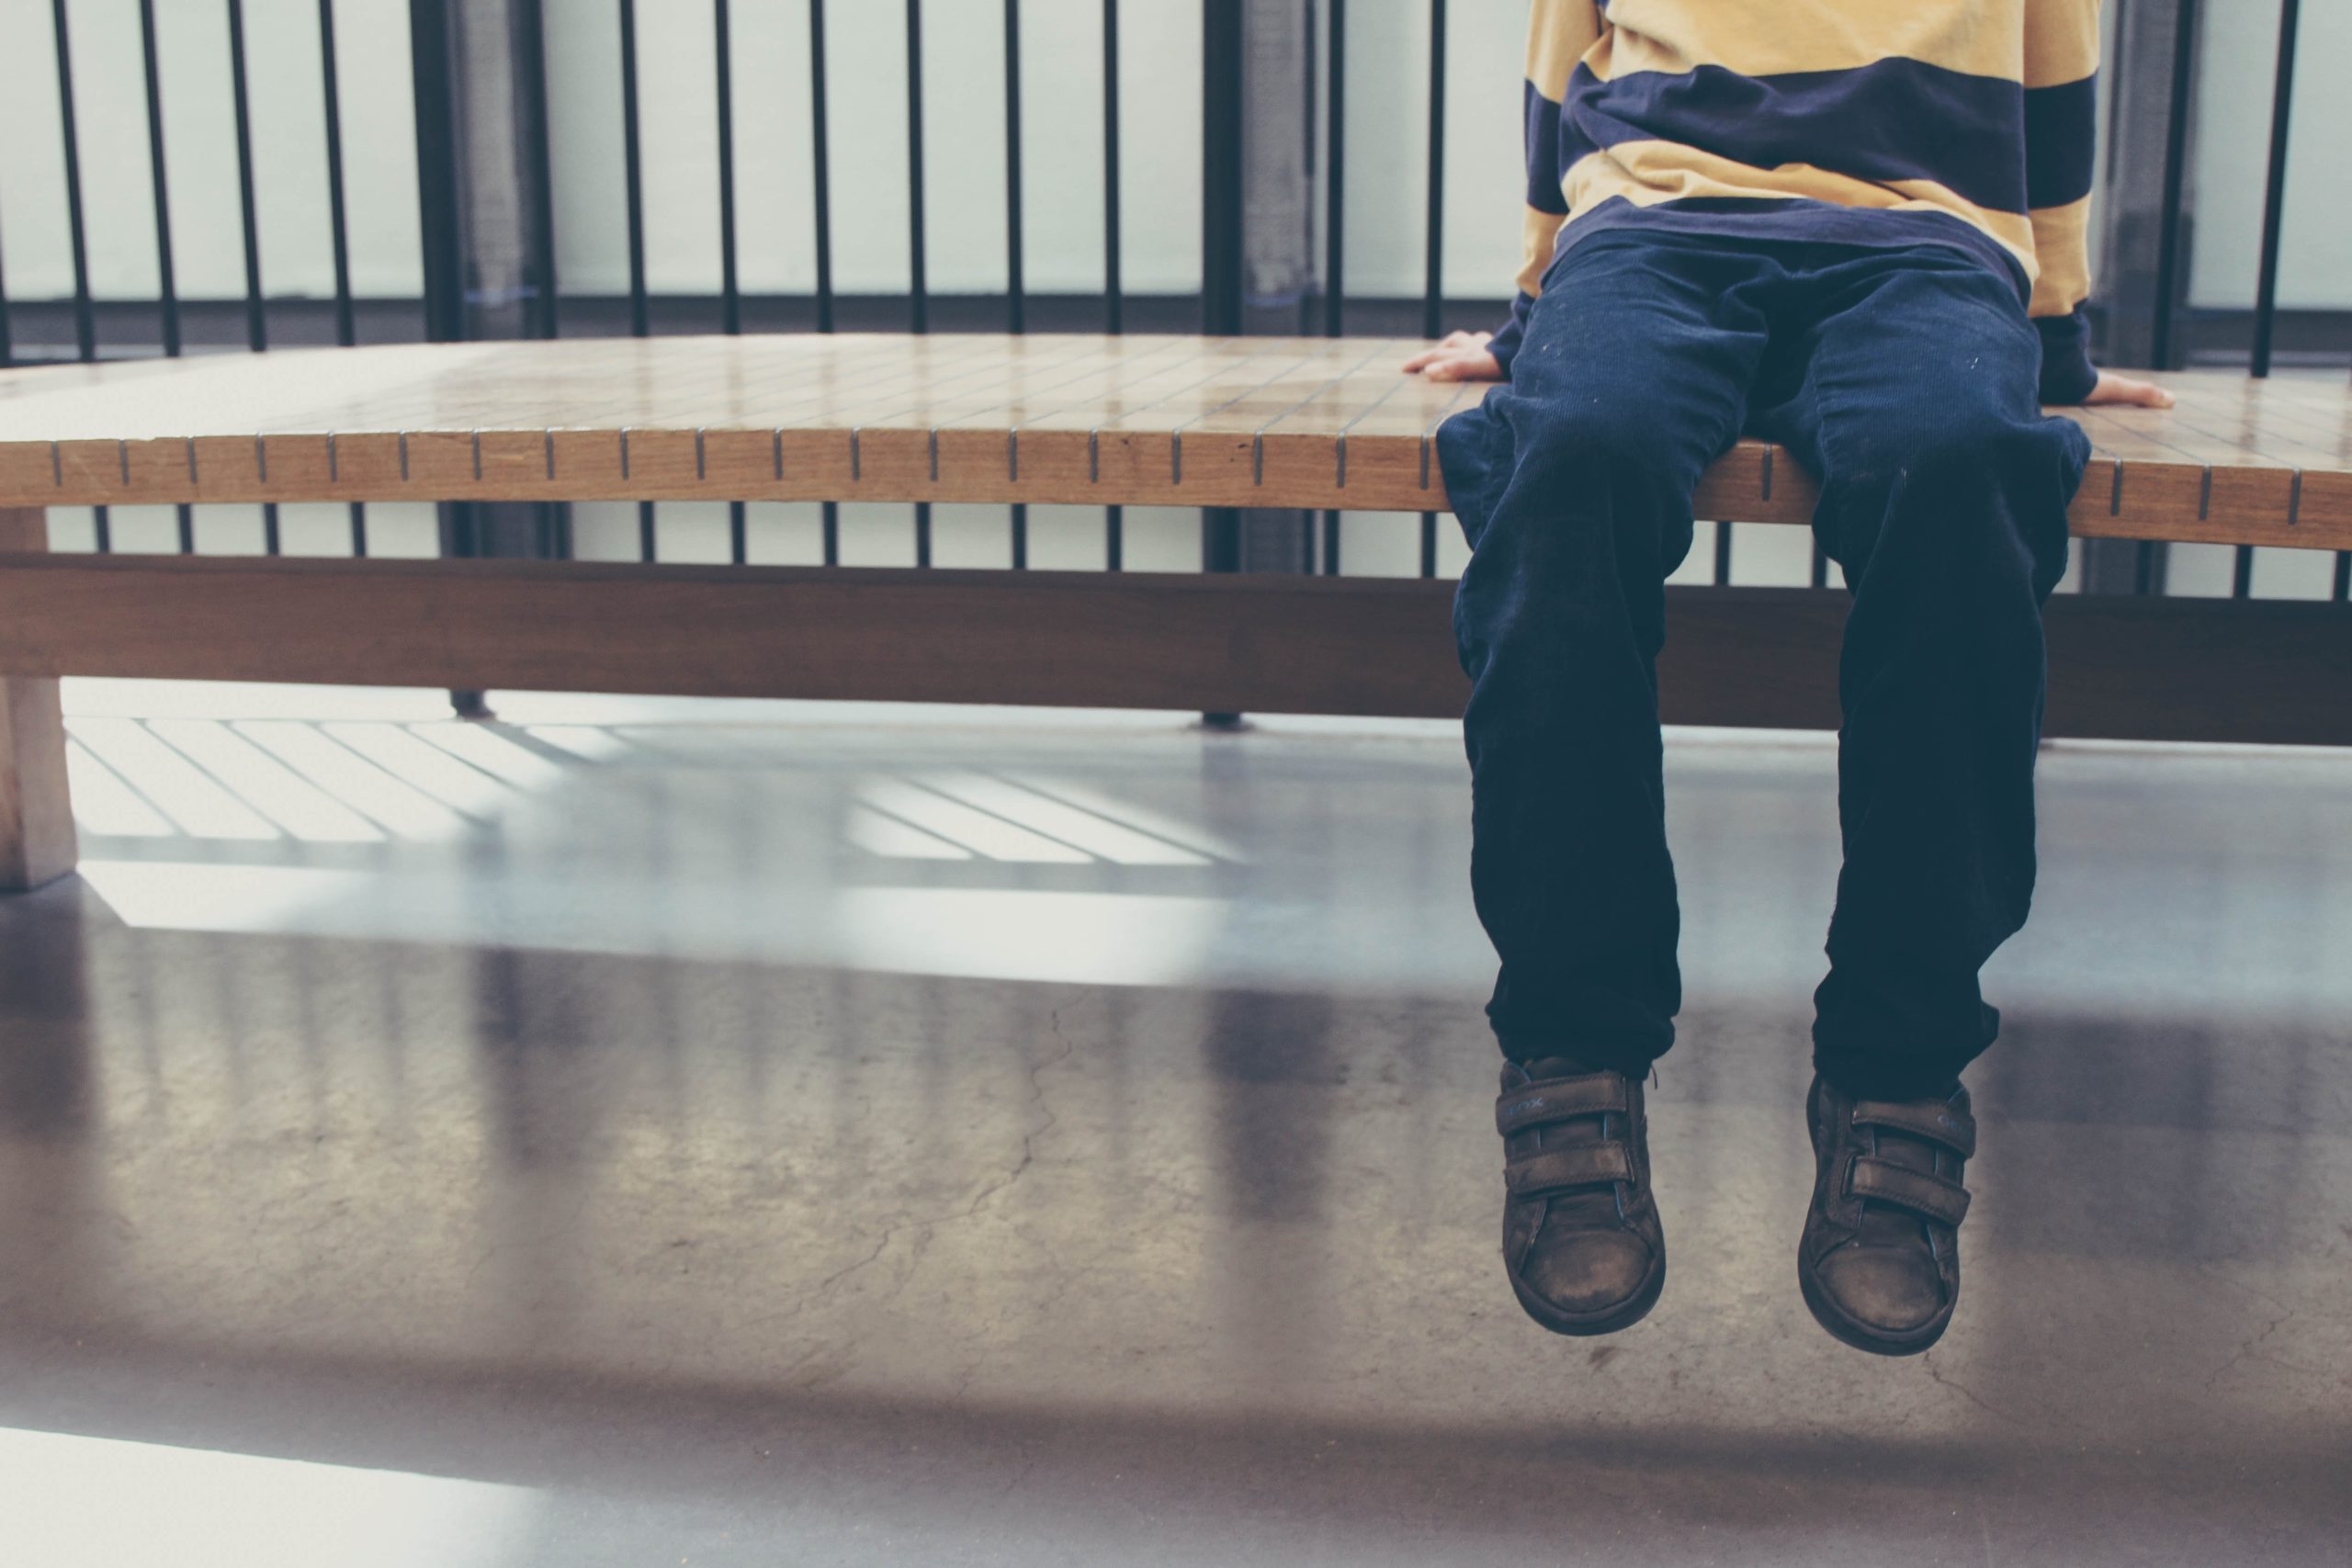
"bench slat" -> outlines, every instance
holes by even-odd
[[[954,501],[1432,510],[1447,507],[1431,437],[1439,423],[1487,389],[1430,383],[1395,370],[1413,344],[1364,339],[841,334],[389,346],[0,371],[0,506],[148,502],[533,500]],[[2352,393],[2332,379],[2193,372],[2160,377],[2180,398],[2176,411],[2075,410],[2097,454],[2071,521],[2079,536],[2352,549]],[[1815,491],[1787,454],[1744,441],[1709,471],[1697,495],[1702,518],[1802,524]]]

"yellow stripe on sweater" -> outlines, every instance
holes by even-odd
[[[2030,214],[2034,253],[2039,263],[2028,314],[2035,316],[2064,316],[2086,299],[2090,291],[2086,239],[2091,200],[2087,197],[2072,204],[2035,210]]]
[[[1604,81],[1639,71],[1682,74],[1704,64],[1751,76],[1844,70],[1896,56],[1965,73],[2021,82],[2026,62],[2027,12],[2049,8],[2050,0],[1777,0],[1770,4],[1741,4],[1735,0],[1615,0],[1609,7],[1610,34],[1586,61]],[[2089,12],[2096,16],[2094,0],[2057,0],[2058,8]]]
[[[1527,51],[1527,78],[1544,96],[1555,103],[1562,102],[1575,65],[1604,31],[1595,0],[1533,0],[1531,9]]]

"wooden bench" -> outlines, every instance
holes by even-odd
[[[842,335],[380,347],[5,371],[0,387],[0,888],[36,886],[74,861],[55,679],[84,675],[1420,716],[1456,715],[1463,696],[1442,581],[1327,577],[605,565],[571,562],[49,555],[41,509],[64,504],[370,501],[867,500],[1437,511],[1446,505],[1431,434],[1483,387],[1433,385],[1395,371],[1409,344],[1365,340]],[[2180,396],[2174,412],[2078,412],[2097,451],[2071,522],[2078,536],[2352,549],[2352,397],[2331,382],[2191,373],[2163,378]],[[2053,604],[2051,732],[2296,741],[2352,741],[2352,615],[2342,604],[2155,601],[2099,597]],[[1677,589],[1661,703],[1672,721],[1831,728],[1842,595],[1819,590]],[[1702,518],[1803,525],[1814,488],[1786,455],[1748,441],[1713,468],[1697,495]]]

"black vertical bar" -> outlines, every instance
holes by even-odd
[[[1326,231],[1323,294],[1323,324],[1326,336],[1342,336],[1344,321],[1345,33],[1346,20],[1345,0],[1327,0],[1329,39],[1326,73],[1328,91],[1325,136]],[[1322,570],[1326,575],[1339,575],[1341,518],[1338,509],[1327,509],[1323,514]]]
[[[928,331],[922,27],[921,0],[906,0],[907,91],[906,103],[909,170],[909,203],[911,331],[920,334]]]
[[[1008,325],[1014,334],[1025,333],[1025,297],[1023,243],[1024,211],[1023,183],[1022,93],[1019,0],[1004,0],[1005,100],[1006,118]],[[1012,566],[1018,570],[1028,566],[1028,507],[1016,502],[1010,507],[1009,521]]]
[[[162,120],[160,66],[153,0],[140,0],[141,42],[158,269],[159,311],[162,352],[167,358],[180,355],[183,346],[180,304],[176,292],[164,134]],[[178,547],[181,554],[194,553],[193,507],[184,502],[175,508]]]
[[[97,358],[95,319],[88,273],[78,144],[65,0],[52,0],[52,23],[59,85],[63,160],[67,191],[70,248],[74,276],[74,313],[77,355],[85,363]],[[103,505],[93,508],[96,545],[100,553],[111,550],[110,510]]]
[[[834,331],[830,195],[829,138],[824,0],[809,0],[810,32],[812,140],[816,285],[816,323],[819,333]]]
[[[2258,275],[2255,328],[2250,367],[2254,378],[2267,378],[2271,371],[2277,307],[2277,292],[2292,85],[2299,17],[2299,0],[2282,0],[2273,100]],[[2251,598],[2254,547],[2240,544],[2235,549],[2233,593],[2238,599]]]
[[[163,355],[176,357],[182,349],[180,304],[176,294],[164,130],[162,121],[160,71],[153,0],[139,0],[159,283],[159,310]]]
[[[1204,0],[1203,260],[1203,330],[1210,335],[1238,335],[1244,328],[1243,256],[1244,166],[1243,121],[1243,78],[1246,38],[1241,0]],[[1235,572],[1241,566],[1240,513],[1236,508],[1202,509],[1202,569],[1208,573]]]
[[[528,203],[526,280],[528,293],[521,331],[532,338],[555,339],[560,330],[552,167],[547,84],[544,11],[541,0],[510,0],[511,82],[518,98],[516,132]],[[537,507],[534,545],[538,557],[570,558],[572,553],[570,502],[545,502]]]
[[[641,151],[637,55],[635,0],[619,0],[619,15],[624,137],[624,168],[632,336],[642,338],[650,335],[650,316],[646,277]],[[652,501],[639,501],[638,507],[640,560],[650,563],[658,558],[656,511]]]
[[[1007,243],[1009,329],[1017,334],[1025,331],[1025,300],[1023,241],[1024,215],[1023,182],[1023,105],[1020,61],[1020,25],[1019,0],[1004,0],[1004,21],[1008,236]]]
[[[713,0],[714,15],[721,266],[722,331],[729,335],[740,334],[741,325],[738,260],[732,102],[729,0]]]
[[[415,103],[421,252],[425,339],[429,342],[458,342],[466,337],[465,301],[450,61],[448,21],[444,0],[411,0],[412,73]]]
[[[907,110],[911,332],[920,334],[927,333],[929,321],[926,256],[923,93],[921,0],[906,0]],[[928,568],[932,563],[932,508],[929,502],[916,502],[913,511],[916,565]]]
[[[740,334],[741,328],[735,197],[729,0],[714,0],[714,19],[722,280],[722,328],[729,336]],[[734,564],[744,564],[747,558],[747,508],[741,499],[729,502],[730,558]]]
[[[466,299],[458,128],[450,0],[409,0],[411,68],[416,156],[424,326],[426,342],[444,343],[465,341],[470,329]],[[436,507],[442,554],[464,559],[481,554],[478,522],[469,504],[443,502]],[[459,689],[448,693],[453,709],[460,717],[483,717],[489,714],[481,691]]]
[[[1441,334],[1442,299],[1443,174],[1447,13],[1446,0],[1431,0],[1429,92],[1428,159],[1425,231],[1425,287],[1423,305],[1423,335],[1433,340]],[[1436,576],[1437,514],[1425,511],[1420,517],[1420,576]]]
[[[52,22],[59,86],[62,147],[68,210],[70,251],[74,276],[74,309],[78,358],[87,363],[97,358],[95,319],[88,269],[76,116],[74,96],[66,0],[52,0]],[[105,531],[102,508],[100,532]]]
[[[1713,581],[1716,586],[1728,586],[1731,580],[1733,536],[1733,525],[1730,521],[1718,520],[1714,525],[1714,537],[1715,547]]]
[[[2252,375],[2266,378],[2271,369],[2292,90],[2301,0],[2282,0],[2271,121],[2258,278],[2256,327],[2252,356]]]
[[[2180,0],[2172,62],[2157,268],[2157,285],[2152,338],[2155,368],[2176,368],[2175,332],[2177,321],[2176,294],[2182,260],[2182,220],[2188,164],[2188,124],[2194,68],[2193,51],[2197,34],[2198,7],[2195,0]]]
[[[74,310],[77,357],[85,363],[97,357],[94,308],[90,291],[75,113],[65,0],[52,0],[53,32],[59,84],[63,160],[67,191],[70,248],[74,276]],[[95,540],[98,552],[111,550],[110,511],[102,505],[93,508]]]
[[[1447,12],[1446,0],[1431,0],[1429,91],[1428,155],[1425,231],[1425,286],[1423,304],[1423,333],[1434,340],[1441,333],[1442,294],[1443,173]]]
[[[1243,329],[1243,203],[1242,79],[1244,47],[1243,20],[1239,0],[1204,0],[1204,96],[1203,330],[1212,335],[1238,334]]]
[[[227,0],[226,9],[231,55],[232,102],[237,153],[241,228],[243,250],[244,300],[248,345],[254,353],[266,349],[267,342],[257,226],[257,209],[248,82],[243,27],[243,0]]]
[[[1813,544],[1810,571],[1810,585],[1816,589],[1827,587],[1829,560],[1817,539]]]
[[[347,347],[356,343],[356,321],[350,267],[345,167],[340,105],[339,79],[334,27],[334,0],[319,0],[318,17],[321,42],[325,142],[337,344]]]
[[[631,333],[640,338],[650,335],[649,304],[646,283],[642,174],[637,56],[635,0],[619,0],[625,187]]]
[[[816,330],[828,334],[835,330],[831,258],[827,53],[825,37],[825,0],[809,0],[814,229],[816,280]],[[828,565],[839,564],[839,502],[830,500],[821,503],[822,561]]]
[[[559,289],[556,271],[552,166],[548,105],[544,16],[541,0],[517,0],[514,10],[516,87],[526,95],[522,122],[523,150],[530,182],[530,267],[531,304],[526,315],[526,330],[537,338],[551,339],[559,335]]]
[[[1102,0],[1102,14],[1103,50],[1104,284],[1105,331],[1112,335],[1121,334],[1124,328],[1121,230],[1120,51],[1118,28],[1119,0]],[[1124,564],[1124,507],[1106,505],[1104,516],[1106,570],[1121,570]]]
[[[263,352],[268,344],[258,235],[256,187],[242,0],[226,0],[239,180],[241,225],[243,238],[248,343],[253,352]],[[276,502],[265,502],[262,506],[266,552],[274,557],[281,552],[280,514]]]
[[[2339,551],[2336,557],[2332,595],[2335,602],[2342,603],[2352,601],[2352,551]]]
[[[1345,0],[1329,0],[1328,101],[1326,136],[1326,213],[1324,303],[1324,330],[1327,337],[1343,334],[1344,294],[1345,54]]]
[[[348,347],[356,343],[356,318],[351,281],[338,72],[334,20],[334,0],[319,0],[317,11],[321,51],[324,138],[334,298],[335,342]],[[350,550],[355,557],[365,557],[368,551],[365,503],[355,502],[349,504]]]
[[[1102,0],[1103,55],[1103,135],[1105,220],[1104,259],[1106,332],[1114,335],[1123,333],[1121,122],[1120,94],[1119,0]]]
[[[9,302],[6,286],[4,260],[0,260],[0,368],[6,368],[14,364]],[[0,258],[5,258],[5,242],[0,240]]]

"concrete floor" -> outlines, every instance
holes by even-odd
[[[1674,1277],[1650,1321],[1606,1341],[1557,1340],[1523,1320],[1499,1276],[1486,951],[1467,905],[1464,765],[1446,727],[1295,722],[1206,736],[1170,716],[1060,716],[505,697],[501,727],[442,724],[431,694],[74,686],[87,876],[0,906],[0,1559],[28,1563],[1351,1563],[2346,1562],[2352,1540],[2352,754],[2071,747],[2047,755],[2041,904],[1992,976],[2009,1034],[1972,1077],[1984,1131],[1962,1309],[1941,1348],[1906,1363],[1858,1356],[1812,1325],[1792,1276],[1809,1168],[1801,1119],[1807,998],[1835,868],[1832,750],[1818,738],[1679,736],[1669,753],[1691,1001],[1652,1104]]]

